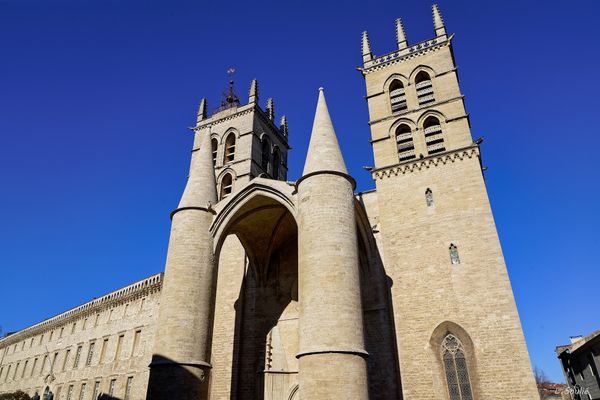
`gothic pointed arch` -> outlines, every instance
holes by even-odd
[[[445,394],[445,399],[450,400],[472,400],[477,398],[478,388],[477,369],[474,344],[470,336],[463,327],[458,324],[451,321],[444,321],[435,328],[431,336],[430,343],[430,349],[437,364],[435,369],[439,375],[437,382],[440,382],[439,392]]]

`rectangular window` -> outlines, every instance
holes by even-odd
[[[86,329],[88,318],[85,318],[83,322],[82,329],[82,331]]]
[[[107,338],[106,337],[103,341],[101,349],[100,358],[100,363],[103,363],[105,359],[106,351],[108,344],[109,339]]]
[[[96,314],[94,325],[96,327],[98,326],[99,322],[100,314],[98,314],[100,313]]]
[[[123,317],[126,318],[128,313],[129,305],[129,303],[125,305]]]
[[[81,386],[79,398],[79,400],[85,400],[85,397],[86,383],[82,383]]]
[[[20,364],[21,363],[17,363],[15,368],[12,380],[16,380],[17,374]]]
[[[59,338],[62,338],[64,333],[64,327],[61,327],[60,331]]]
[[[73,385],[69,385],[68,389],[67,394],[66,400],[70,400],[72,399],[73,389]]]
[[[132,352],[131,356],[133,357],[137,356],[141,334],[141,330],[136,330],[134,335],[134,339],[132,348]]]
[[[74,370],[76,368],[78,368],[80,357],[81,355],[82,347],[81,345],[77,347],[75,358],[73,366]]]
[[[35,358],[33,362],[32,368],[31,371],[30,376],[31,378],[34,374],[35,369],[36,369],[38,358]]]
[[[51,332],[50,330],[49,342],[52,341],[54,333],[54,330],[52,330]]]
[[[133,378],[131,376],[127,378],[127,380],[125,394],[124,400],[130,400],[132,386]]]
[[[54,356],[53,357],[52,362],[50,366],[50,372],[52,373],[54,370],[55,365],[58,358],[58,352],[55,352]]]
[[[140,310],[143,310],[145,305],[146,299],[147,298],[142,298],[141,301],[140,306]]]
[[[122,334],[118,336],[117,346],[115,356],[115,360],[117,360],[121,358],[121,354],[122,346],[124,338],[124,334]]]
[[[48,362],[48,355],[45,355],[43,361],[42,366],[40,372],[40,376],[44,375],[44,372],[46,368],[46,366]]]
[[[96,381],[94,385],[92,400],[97,400],[100,392],[100,381]]]
[[[109,389],[109,396],[113,396],[114,394],[116,383],[116,379],[112,379],[110,382]]]
[[[39,341],[39,345],[41,345],[43,341],[44,337],[43,333],[40,337]]]
[[[23,379],[28,365],[28,360],[26,360],[24,364],[24,366],[21,374],[21,378]],[[1,372],[0,374],[1,376]]]
[[[32,348],[34,340],[34,338],[31,338],[30,345],[29,347]]]
[[[12,364],[8,366],[7,375],[6,373],[5,382],[7,382],[8,381],[12,366]]]
[[[95,345],[95,342],[91,342],[89,345],[89,348],[87,357],[86,362],[86,366],[90,366],[93,358],[94,349]]]
[[[21,351],[23,351],[25,346],[25,341],[22,342]]]
[[[65,353],[65,357],[63,362],[62,371],[65,371],[66,369],[66,365],[67,365],[70,354],[71,349],[67,349]]]
[[[72,335],[75,331],[76,327],[76,323],[77,322],[73,323],[71,331],[71,333]]]

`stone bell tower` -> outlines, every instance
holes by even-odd
[[[359,69],[365,79],[375,166],[371,172],[375,182],[380,225],[380,245],[387,273],[392,281],[392,299],[396,328],[403,397],[410,400],[425,399],[468,400],[475,399],[533,399],[537,396],[527,349],[488,198],[481,165],[480,140],[473,141],[469,119],[460,89],[452,47],[453,35],[448,35],[439,8],[433,5],[434,38],[414,44],[408,44],[401,19],[396,20],[396,49],[381,56],[373,55],[366,31],[362,36],[362,52],[363,66]]]
[[[228,90],[224,93],[219,106],[209,116],[206,99],[201,100],[194,130],[197,142],[204,134],[210,135],[213,160],[217,182],[219,201],[255,177],[262,177],[279,180],[287,180],[288,126],[286,117],[282,116],[278,126],[276,122],[274,99],[269,98],[264,109],[259,106],[259,88],[257,80],[252,80],[247,104],[242,104],[234,89],[234,82],[230,81]],[[198,149],[198,142],[193,146]]]

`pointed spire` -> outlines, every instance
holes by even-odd
[[[210,132],[204,132],[202,139],[200,149],[192,153],[192,158],[189,176],[185,189],[180,202],[178,208],[189,207],[207,207],[209,202],[213,204],[217,201],[216,181],[214,171]]]
[[[257,103],[259,98],[258,81],[254,78],[251,82],[249,93],[249,98],[248,103]]]
[[[286,116],[285,115],[281,117],[280,125],[279,129],[283,136],[286,137],[288,136],[288,125]]]
[[[319,171],[335,171],[347,174],[347,170],[345,164],[331,120],[326,102],[323,88],[319,88],[319,94],[317,106],[313,124],[310,142],[304,168],[303,175]]]
[[[433,4],[432,9],[434,26],[436,35],[437,37],[446,35],[446,31],[443,19],[440,11],[437,4]]]
[[[401,50],[407,48],[407,41],[406,36],[401,18],[397,18],[396,21],[396,33],[398,49]]]
[[[197,116],[197,124],[198,124],[207,117],[207,106],[206,99],[204,98],[202,98],[200,102],[198,111]]]
[[[362,34],[362,50],[363,62],[365,62],[369,61],[373,59],[373,56],[369,39],[368,34],[365,30]]]
[[[269,98],[267,101],[266,110],[268,116],[271,121],[274,121],[275,117],[275,113],[274,104],[273,98]]]

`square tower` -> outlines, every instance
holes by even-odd
[[[224,93],[219,107],[209,116],[207,112],[207,104],[205,99],[201,99],[196,125],[193,129],[195,135],[193,151],[198,151],[203,134],[210,134],[217,183],[217,192],[220,200],[232,193],[239,187],[256,177],[263,177],[278,180],[287,180],[288,127],[286,117],[282,116],[279,126],[275,124],[275,110],[273,98],[269,98],[264,110],[258,105],[259,93],[257,80],[252,80],[247,104],[241,106],[239,98],[234,90],[234,82],[230,81],[228,91]]]
[[[408,45],[401,20],[396,20],[397,50],[382,56],[373,56],[366,31],[362,37],[363,66],[359,69],[365,79],[375,166],[372,171],[377,190],[363,196],[372,210],[378,210],[372,221],[378,221],[378,244],[390,284],[403,398],[412,400],[535,399],[537,395],[528,353],[494,221],[481,168],[479,141],[473,141],[452,51],[452,35],[448,36],[439,9],[433,5],[435,37],[413,45]]]

